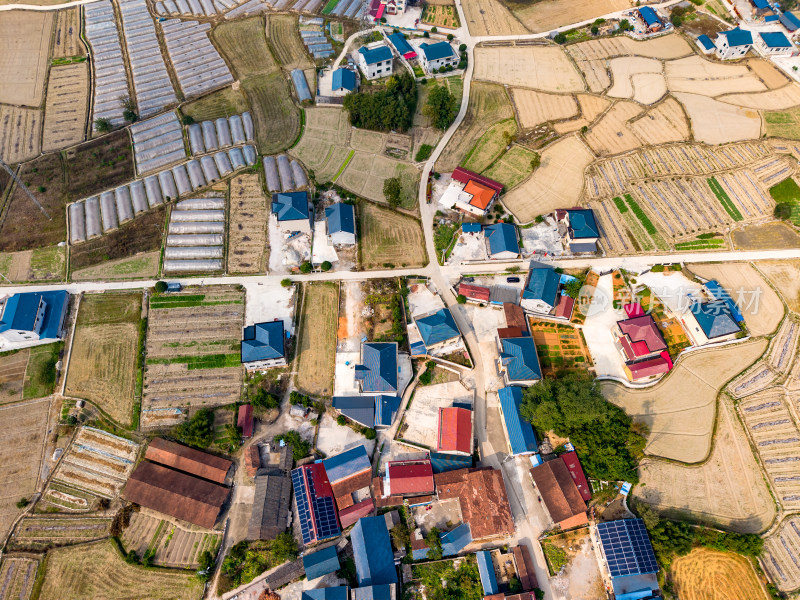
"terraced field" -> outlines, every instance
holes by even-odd
[[[29,600],[34,584],[39,561],[29,557],[22,557],[11,555],[6,555],[3,560],[0,566],[0,600]]]
[[[147,510],[134,513],[131,518],[130,524],[123,533],[122,541],[125,548],[135,550],[140,557],[148,550],[155,550],[154,564],[177,568],[197,568],[201,552],[208,550],[214,554],[222,539],[221,532],[200,530],[164,520]]]

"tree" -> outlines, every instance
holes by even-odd
[[[464,43],[463,43],[459,45],[459,51],[460,53],[464,53],[467,49],[467,45]]]
[[[123,117],[127,122],[132,123],[138,120],[137,108],[134,100],[130,98],[131,97],[126,95],[122,95],[118,97],[123,110]]]
[[[144,554],[141,562],[143,566],[147,567],[151,567],[154,565],[155,557],[156,552],[155,549],[147,549]]]
[[[391,76],[386,83],[375,91],[369,90],[349,94],[345,97],[343,105],[348,112],[351,125],[361,128],[387,132],[393,130],[405,131],[411,127],[417,103],[416,82],[413,76],[406,71],[401,74]]]
[[[254,408],[273,409],[280,407],[280,400],[275,396],[263,388],[259,388],[250,401],[250,403]]]
[[[165,281],[161,280],[155,283],[154,288],[157,293],[163,293],[167,291],[168,287],[167,283]]]
[[[100,133],[106,133],[111,131],[113,127],[111,121],[107,118],[97,118],[94,123],[95,130]]]
[[[16,507],[19,509],[23,509],[28,506],[29,502],[28,498],[24,497],[22,498],[16,502]]]
[[[187,125],[187,126],[195,123],[195,119],[190,115],[186,114],[187,115],[183,115],[181,120],[182,120],[183,125]]]
[[[454,39],[454,35],[451,33],[447,35],[447,39],[448,41],[452,41]]]
[[[346,426],[347,424],[347,419],[342,414],[338,415],[336,421],[338,426]]]
[[[283,440],[287,445],[291,446],[294,460],[296,461],[300,460],[309,454],[311,450],[310,442],[302,439],[298,432],[294,430],[290,430],[276,437],[278,441]]]
[[[189,445],[201,448],[208,448],[214,440],[214,412],[210,409],[201,409],[192,417],[187,421],[179,425],[173,429],[173,435],[180,441]]]
[[[533,154],[530,163],[531,169],[535,171],[540,165],[541,163],[541,156],[536,152],[531,153]]]
[[[554,36],[553,40],[558,44],[564,44],[567,40],[567,38],[565,34],[561,32],[560,32]]]
[[[199,569],[202,571],[208,571],[213,568],[215,562],[214,557],[209,550],[204,550],[200,555],[198,560],[199,564]]]
[[[278,563],[282,563],[296,558],[298,553],[298,546],[292,534],[287,531],[284,531],[273,540],[270,546],[270,550],[274,559]]]
[[[459,294],[456,299],[458,304],[464,304],[467,302],[467,298],[463,294]]]
[[[445,86],[435,85],[429,94],[422,112],[426,116],[431,119],[431,122],[434,127],[441,130],[446,130],[454,121],[458,112],[457,99]]]
[[[311,272],[313,267],[312,266],[310,262],[306,261],[307,262],[302,263],[299,268],[300,272],[304,274],[307,274]]]
[[[124,555],[124,559],[126,563],[131,564],[139,564],[139,559],[138,555],[135,550],[131,550]]]
[[[435,26],[430,29],[431,33],[436,33],[438,32],[438,28]]]
[[[619,24],[620,28],[620,30],[624,31],[628,31],[633,29],[632,25],[630,23],[627,19],[622,19]]]
[[[374,440],[376,437],[376,432],[374,429],[370,428],[364,428],[363,433],[364,437],[368,440]]]
[[[590,30],[592,34],[593,35],[597,35],[599,31],[599,28],[595,25],[593,25]]]
[[[682,16],[676,13],[674,11],[670,18],[670,20],[673,26],[677,28],[681,26],[682,24]]]
[[[426,541],[429,547],[427,558],[430,560],[438,560],[442,558],[442,544],[440,536],[440,530],[436,527],[432,527],[426,537]]]
[[[781,220],[786,220],[790,218],[792,213],[792,207],[790,203],[777,203],[774,209],[774,217]]]
[[[330,271],[331,267],[332,269],[332,264],[328,261],[324,261],[321,265],[321,270],[324,272]]]
[[[283,278],[280,283],[282,287],[286,288],[291,287],[292,283],[292,280],[288,278]]]
[[[423,37],[425,38],[429,38],[430,36],[429,32],[428,31],[424,31],[423,33]]]
[[[402,199],[402,185],[399,177],[393,177],[385,180],[384,182],[383,191],[386,201],[393,207],[398,207]]]

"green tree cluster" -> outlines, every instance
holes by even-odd
[[[458,112],[457,99],[445,86],[435,85],[428,95],[423,111],[424,115],[431,119],[432,124],[436,129],[445,130],[453,123]]]
[[[470,555],[455,569],[453,562],[443,562],[419,567],[420,583],[424,586],[427,600],[480,600],[484,597],[478,569],[474,555]]]
[[[638,482],[637,463],[643,452],[645,440],[641,433],[641,426],[637,427],[623,410],[607,402],[589,375],[584,372],[571,372],[557,378],[548,378],[524,391],[521,414],[540,431],[554,431],[558,436],[568,437],[576,448],[587,476],[602,480]]]
[[[259,388],[252,396],[250,399],[250,403],[254,408],[271,409],[279,408],[281,400],[263,388]]]
[[[349,94],[345,97],[343,106],[348,111],[351,125],[360,128],[387,132],[392,130],[405,131],[411,127],[417,102],[416,83],[413,77],[405,72],[400,75],[394,75],[390,77],[384,86],[376,91],[365,91]]]
[[[172,435],[179,441],[186,444],[200,448],[207,448],[214,442],[214,412],[210,409],[201,409],[192,417],[187,421],[177,426],[173,430]]]
[[[399,206],[402,200],[402,184],[399,177],[392,177],[386,179],[384,182],[383,189],[385,200],[393,207]]]
[[[222,573],[232,581],[235,587],[251,581],[266,570],[290,560],[294,560],[297,555],[297,544],[290,532],[283,532],[271,541],[262,541],[252,542],[245,540],[234,545],[222,563]]]
[[[276,437],[276,440],[283,441],[292,448],[293,460],[298,461],[307,456],[311,450],[311,446],[309,442],[303,439],[298,432],[294,430],[290,430]]]
[[[440,530],[436,527],[432,527],[426,536],[426,540],[429,550],[426,557],[430,560],[438,560],[442,558],[443,554],[442,544],[440,536]]]

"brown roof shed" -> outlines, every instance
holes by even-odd
[[[232,465],[232,461],[161,438],[156,438],[151,441],[145,454],[147,460],[220,484],[225,483],[228,472]]]
[[[561,460],[551,460],[529,470],[536,486],[553,521],[565,529],[589,522],[586,515],[586,505],[565,463]]]
[[[458,498],[464,522],[469,524],[473,539],[477,540],[485,538],[511,534],[515,528],[501,471],[487,467],[482,468],[462,469],[435,475],[434,480],[439,500]]]

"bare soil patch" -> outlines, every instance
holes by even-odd
[[[56,150],[80,143],[85,139],[85,133],[88,98],[88,74],[89,64],[86,62],[52,67],[48,81],[48,90],[44,121],[42,147],[44,151]]]
[[[462,4],[469,31],[472,36],[484,36],[505,35],[524,34],[529,32],[516,17],[498,0],[476,0]]]
[[[733,243],[735,249],[749,250],[793,248],[800,246],[800,234],[789,225],[779,222],[757,225],[752,225],[730,232]]]
[[[42,124],[42,110],[0,105],[0,159],[9,164],[15,164],[34,157],[40,153],[40,135]]]
[[[767,277],[770,281],[779,291],[781,295],[786,302],[790,310],[800,314],[800,276],[800,260],[792,260],[768,261],[759,261],[755,263],[756,268]]]
[[[86,281],[91,280],[98,281],[128,279],[156,278],[158,274],[161,255],[160,251],[138,253],[128,258],[105,261],[94,266],[72,271],[70,280],[77,281]]]
[[[261,273],[265,271],[268,259],[267,224],[269,216],[268,204],[258,174],[247,174],[236,177],[230,181],[230,210],[227,260],[229,273]]]
[[[565,93],[584,91],[585,86],[579,73],[562,48],[551,46],[530,46],[505,47],[479,46],[475,51],[475,63],[474,78],[512,86],[527,87],[544,91]]]
[[[86,55],[86,48],[80,38],[81,28],[80,9],[76,7],[56,11],[55,31],[52,54],[53,59],[62,58],[66,58]]]
[[[528,29],[534,33],[549,31],[557,27],[586,20],[612,12],[629,8],[632,4],[627,0],[613,0],[606,2],[601,2],[597,0],[578,0],[574,2],[563,0],[544,0],[528,4],[518,4],[509,2],[513,12]]]
[[[640,105],[627,101],[619,101],[595,123],[585,136],[587,142],[594,152],[599,155],[609,155],[620,154],[638,148],[641,144],[637,137],[627,126],[628,122],[640,115],[644,110]]]
[[[741,108],[699,95],[679,92],[674,95],[684,105],[692,123],[695,139],[713,145],[760,138],[761,119],[756,110]]]
[[[386,268],[390,265],[406,267],[414,267],[423,266],[426,261],[425,241],[419,221],[396,211],[383,208],[368,202],[363,202],[358,205],[357,214],[359,221],[358,229],[360,238],[359,245],[359,255],[361,268],[368,270]]]
[[[586,94],[578,94],[577,98],[581,113],[578,118],[554,124],[554,130],[559,134],[564,134],[577,131],[583,127],[591,125],[599,115],[603,113],[611,104],[611,101],[603,97]]]
[[[573,96],[548,94],[525,89],[511,89],[512,99],[516,107],[520,124],[523,128],[532,127],[542,122],[566,119],[572,117],[578,113],[578,106]]]
[[[297,349],[297,372],[295,383],[299,390],[309,395],[328,397],[332,395],[337,333],[339,290],[337,284],[325,282],[304,285],[301,329]]]
[[[770,89],[774,89],[782,87],[790,81],[785,75],[770,62],[762,59],[750,59],[746,64],[749,69]]]
[[[4,103],[37,107],[41,104],[47,71],[49,50],[54,18],[52,12],[42,11],[9,11],[0,14],[0,80],[3,84],[0,94],[0,102]]]
[[[16,351],[0,354],[0,404],[4,404],[17,401],[22,399],[22,392],[25,372],[30,350],[26,348]]]

